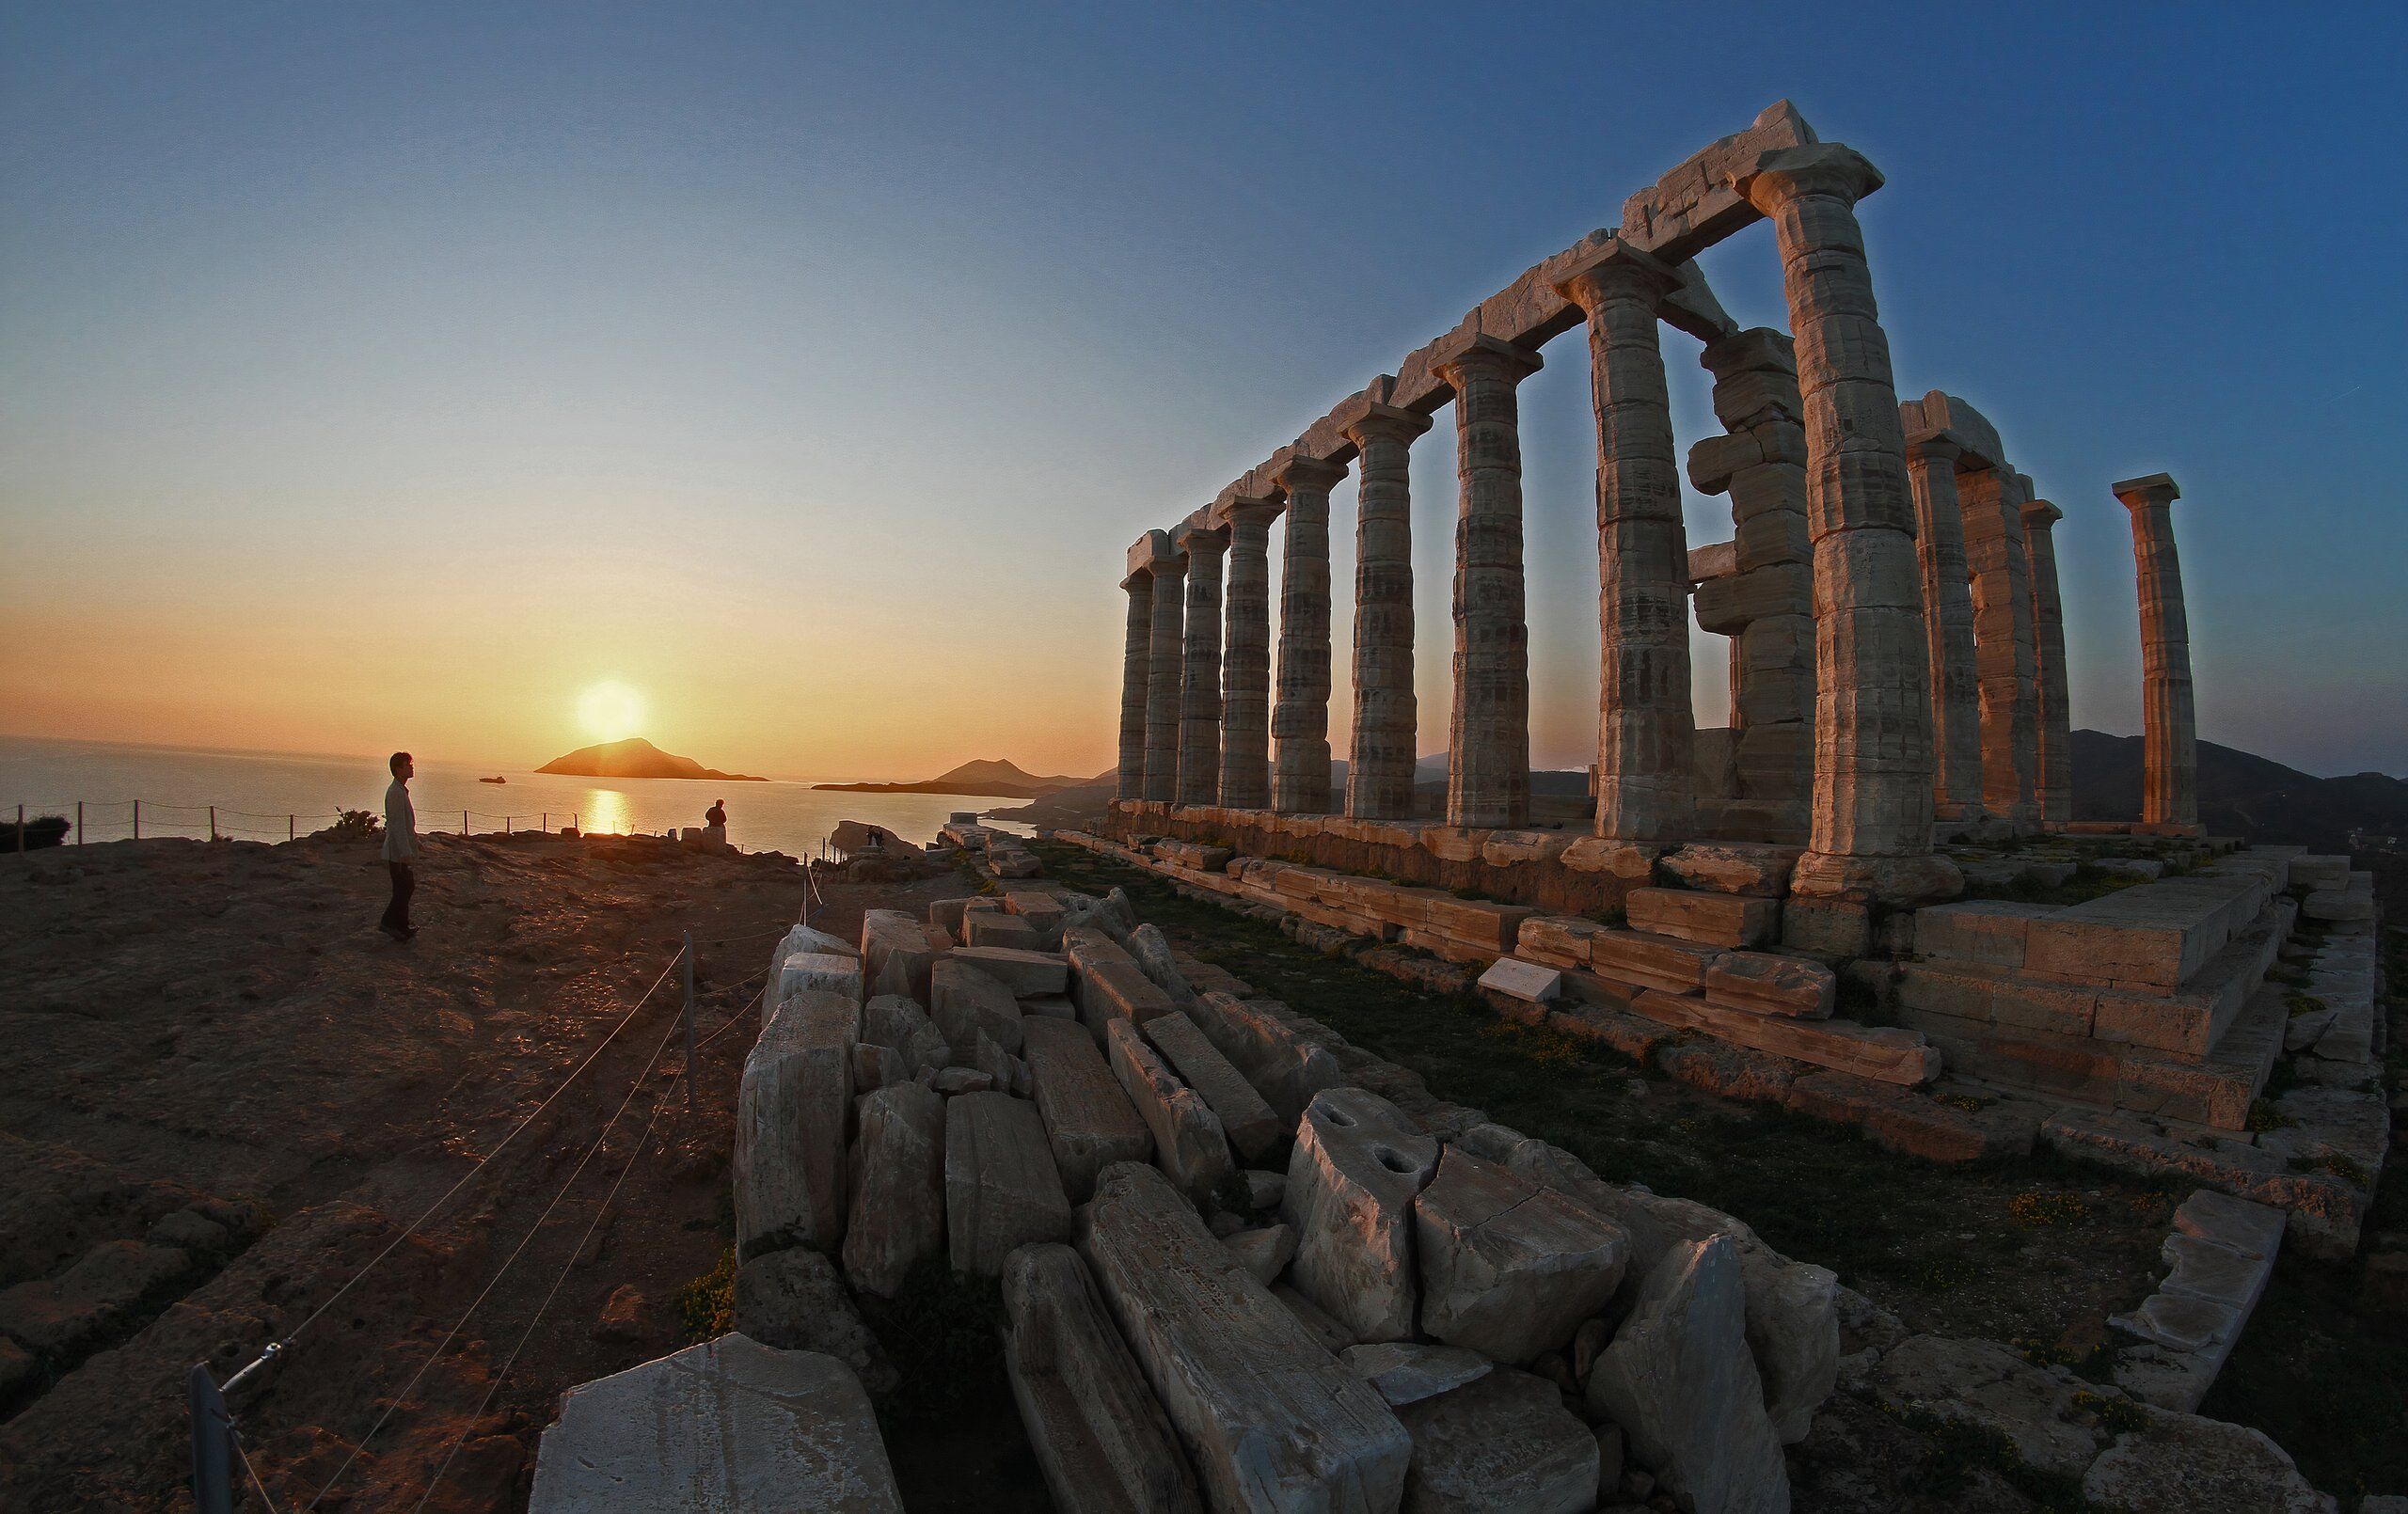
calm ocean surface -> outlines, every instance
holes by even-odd
[[[341,808],[380,812],[388,777],[379,760],[216,751],[0,736],[0,822],[12,827],[19,803],[28,817],[55,813],[74,821],[81,800],[86,843],[131,837],[138,799],[141,836],[208,836],[211,806],[215,805],[220,834],[277,842],[331,824]],[[742,848],[809,857],[840,820],[878,823],[911,840],[927,842],[956,811],[1018,807],[1022,800],[958,796],[887,795],[820,792],[800,781],[732,782],[582,779],[420,760],[412,788],[420,831],[457,832],[465,809],[477,833],[579,824],[588,831],[619,833],[699,825],[714,797],[727,800],[731,841]],[[477,781],[492,775],[508,779],[499,785]],[[1027,827],[998,821],[1002,828],[1025,832]]]

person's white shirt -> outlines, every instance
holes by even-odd
[[[389,783],[385,801],[385,836],[381,857],[388,862],[414,863],[420,855],[416,842],[414,809],[406,784],[397,777]]]

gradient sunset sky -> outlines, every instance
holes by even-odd
[[[2399,7],[1770,6],[8,5],[0,14],[0,733],[535,764],[583,742],[579,692],[615,679],[645,696],[644,733],[714,765],[787,776],[916,777],[985,755],[1087,773],[1114,760],[1126,544],[1177,518],[1536,260],[1618,218],[1625,196],[1782,96],[1889,176],[1861,212],[1902,395],[1942,386],[1986,411],[2042,495],[2057,503],[2075,724],[2137,732],[2140,686],[2130,530],[2110,481],[2163,469],[2176,477],[2202,735],[2322,773],[2408,767],[2408,500],[2403,500],[2407,12]],[[1596,561],[1585,351],[1560,339],[1523,391],[1536,762],[1577,767],[1594,755]],[[1446,418],[1414,449],[1424,752],[1445,744],[1453,457]],[[1742,323],[1785,325],[1769,229],[1756,227],[1704,260],[1720,299]],[[1665,332],[1681,443],[1716,433],[1694,340]],[[1333,498],[1340,751],[1353,568],[1351,481]],[[1722,723],[1722,640],[1698,637],[1701,718]],[[1731,534],[1725,500],[1689,498],[1693,544]]]

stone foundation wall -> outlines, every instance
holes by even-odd
[[[1656,850],[1570,830],[1488,830],[1412,822],[1363,821],[1338,815],[1291,815],[1263,811],[1115,801],[1104,828],[1109,837],[1125,843],[1155,835],[1229,848],[1248,856],[1292,861],[1429,888],[1475,891],[1489,898],[1565,914],[1601,914],[1623,910],[1630,891],[1649,885]]]

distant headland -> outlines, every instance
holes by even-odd
[[[981,760],[965,763],[932,780],[908,782],[860,782],[815,784],[815,789],[863,793],[905,793],[977,796],[1030,799],[1057,790],[1078,786],[1094,781],[1071,777],[1032,775],[1007,760]]]
[[[703,765],[689,758],[663,751],[642,737],[630,738],[581,748],[536,769],[538,773],[603,778],[649,778],[737,781],[767,781],[759,776],[724,772]]]

